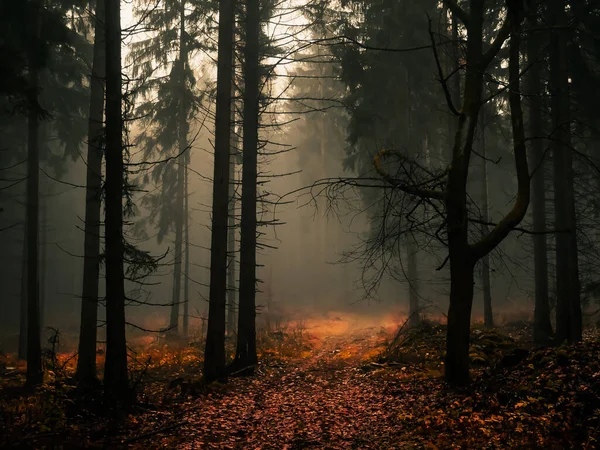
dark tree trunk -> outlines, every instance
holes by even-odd
[[[473,298],[474,264],[492,251],[525,216],[529,202],[530,187],[520,95],[520,24],[522,20],[522,7],[520,3],[507,2],[507,18],[493,44],[483,53],[483,19],[485,10],[483,2],[472,0],[469,4],[469,12],[462,11],[454,2],[447,5],[460,12],[463,17],[468,17],[468,29],[465,84],[462,108],[459,113],[457,130],[454,143],[452,163],[449,170],[445,199],[447,215],[447,226],[451,282],[450,304],[448,316],[447,342],[445,368],[445,380],[452,385],[466,385],[469,381],[469,352],[470,320]],[[483,75],[488,66],[496,57],[503,43],[510,35],[508,92],[513,139],[515,163],[518,182],[518,194],[512,208],[489,233],[473,245],[468,242],[468,217],[466,189],[470,162],[482,99]]]
[[[566,43],[568,39],[566,8],[568,3],[564,0],[552,0],[549,6],[550,22],[555,28],[551,33],[550,81],[552,120],[552,144],[554,167],[554,186],[555,198],[554,202],[556,237],[556,283],[557,287],[556,328],[556,340],[559,344],[565,341],[574,342],[580,341],[582,337],[582,326],[576,233],[577,229],[573,182],[573,159],[571,149],[569,74],[567,64],[567,53]]]
[[[225,376],[225,347],[224,343],[225,333],[227,278],[227,241],[230,141],[230,118],[232,71],[234,0],[219,0],[219,23],[216,114],[215,125],[215,146],[213,184],[213,192],[210,277],[209,310],[204,367],[204,376],[206,381],[210,382]]]
[[[35,386],[41,384],[43,379],[41,356],[38,268],[39,206],[39,123],[38,119],[39,109],[38,104],[39,78],[39,49],[36,45],[39,34],[42,5],[41,1],[37,0],[32,2],[31,19],[31,31],[34,35],[28,52],[29,72],[29,83],[28,141],[27,208],[27,281],[28,285],[27,294],[27,364],[26,385]]]
[[[469,380],[469,355],[470,323],[473,297],[474,269],[474,263],[461,251],[450,262],[451,281],[450,304],[448,315],[447,344],[447,352],[445,362],[445,379],[449,384],[459,386],[467,384]]]
[[[489,233],[489,228],[487,224],[489,220],[488,187],[487,162],[486,134],[486,120],[485,107],[481,108],[481,156],[482,162],[481,185],[481,203],[482,219],[484,223],[482,226],[482,239]],[[481,265],[482,286],[483,294],[484,320],[484,327],[491,328],[494,326],[492,304],[490,274],[489,255],[482,256]]]
[[[45,326],[44,325],[46,302],[46,285],[47,263],[48,227],[47,204],[47,197],[42,194],[41,205],[41,225],[40,248],[40,261],[39,265],[40,269],[39,294],[40,334]]]
[[[185,95],[185,72],[187,57],[185,38],[185,0],[181,0],[180,7],[179,54],[177,64],[179,65],[178,69],[180,93],[178,120],[178,151],[181,156],[178,158],[176,206],[177,214],[175,218],[175,256],[173,278],[173,289],[169,331],[169,336],[178,336],[178,330],[181,293],[182,269],[184,216],[185,178],[186,169],[185,164],[187,148],[187,139],[188,127],[186,114]]]
[[[421,321],[420,313],[419,298],[418,272],[417,263],[418,245],[414,237],[411,233],[407,233],[405,241],[407,268],[407,274],[409,301],[409,306],[408,323],[410,327],[415,327],[419,325]],[[416,141],[413,135],[412,112],[412,104],[410,100],[412,95],[412,83],[408,68],[405,72],[406,82],[406,97],[408,101],[406,112],[407,124],[406,122],[407,138],[409,148],[415,146]]]
[[[230,167],[229,171],[230,181],[228,213],[228,249],[227,296],[227,332],[228,336],[234,336],[236,327],[235,319],[236,315],[236,272],[235,268],[236,260],[235,253],[236,245],[235,241],[236,233],[235,226],[236,222],[235,218],[236,198],[236,160],[238,159],[237,144],[238,142],[234,127],[235,121],[235,115],[234,108],[232,108],[231,120],[232,124],[232,138]],[[232,90],[232,97],[235,95]]]
[[[101,207],[102,163],[102,155],[105,67],[105,0],[97,0],[95,15],[96,15],[92,74],[90,82],[90,98],[88,128],[88,141],[86,187],[85,221],[84,240],[84,257],[82,299],[78,353],[78,360],[76,376],[81,385],[87,385],[96,382],[96,357],[98,302],[100,261]]]
[[[256,342],[256,281],[257,195],[257,169],[259,98],[259,50],[260,16],[259,0],[248,0],[246,4],[246,39],[244,51],[244,95],[243,118],[243,150],[241,216],[239,303],[238,330],[236,354],[232,369],[249,368],[247,372],[253,372],[253,366],[257,363]]]
[[[105,23],[106,31],[106,157],[105,208],[106,297],[106,356],[104,372],[104,382],[106,394],[110,402],[117,403],[127,402],[129,398],[127,355],[125,324],[124,252],[123,221],[123,204],[124,174],[122,132],[123,128],[122,110],[120,1],[110,1],[105,3],[106,17]]]
[[[27,315],[28,293],[27,270],[27,228],[25,223],[23,229],[22,259],[21,262],[21,282],[20,305],[20,318],[19,337],[18,358],[25,361],[27,357]]]
[[[189,149],[185,159],[184,193],[184,241],[185,245],[184,256],[185,257],[184,264],[184,271],[183,275],[184,279],[183,308],[183,337],[187,340],[189,333],[189,268],[190,264],[189,253],[189,200],[188,173],[188,167],[191,155]]]
[[[417,260],[418,247],[414,237],[408,233],[406,241],[407,262],[408,268],[407,273],[409,288],[409,327],[417,327],[421,322],[421,314],[419,302],[419,288]]]
[[[548,278],[548,262],[546,232],[545,160],[543,141],[539,139],[543,134],[543,130],[541,113],[542,109],[543,86],[542,82],[543,70],[542,44],[539,33],[532,33],[527,42],[527,57],[530,69],[527,78],[527,91],[530,96],[529,109],[529,122],[530,136],[539,138],[531,140],[530,149],[530,165],[532,169],[532,212],[533,232],[534,259],[535,301],[533,336],[535,342],[539,344],[546,344],[550,342],[553,333],[550,317]],[[530,28],[535,29],[538,25],[537,17],[529,17]]]

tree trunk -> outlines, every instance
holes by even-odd
[[[235,83],[232,83],[231,89],[232,107],[230,112],[231,134],[230,160],[229,167],[229,192],[228,215],[228,226],[227,249],[228,256],[227,269],[227,336],[234,336],[236,329],[236,272],[235,268],[236,264],[236,244],[235,240],[236,236],[235,225],[236,223],[235,212],[237,200],[236,183],[236,165],[240,156],[238,149],[238,137],[236,133],[236,105],[235,100],[236,90]],[[232,53],[232,73],[235,78],[235,52]],[[235,39],[235,30],[234,32],[234,41]]]
[[[406,235],[405,243],[407,258],[407,276],[409,295],[409,314],[408,323],[410,327],[417,327],[420,323],[419,289],[418,282],[418,275],[417,262],[418,246],[414,236],[408,231]],[[411,99],[412,91],[412,84],[408,67],[405,71],[406,83],[406,97],[407,101],[406,116],[407,121],[406,125],[408,148],[414,148],[416,141],[413,136],[412,115],[412,103]],[[410,218],[406,222],[409,222],[406,227],[410,226]]]
[[[106,297],[106,356],[104,372],[104,382],[106,394],[109,401],[119,403],[128,401],[129,397],[125,317],[124,259],[123,208],[124,171],[122,134],[123,126],[122,114],[121,47],[120,1],[109,1],[105,3],[106,17],[105,23],[106,31],[106,157],[105,208]]]
[[[487,154],[485,134],[486,120],[485,107],[481,108],[481,153],[482,163],[481,186],[481,207],[483,224],[482,225],[482,238],[486,236],[489,232],[489,228],[487,224],[489,220],[488,189],[487,160]],[[484,316],[484,327],[491,328],[494,326],[493,319],[490,274],[489,255],[487,254],[481,259],[481,269],[483,296]]]
[[[35,386],[41,384],[43,377],[41,359],[41,341],[40,333],[38,256],[39,218],[39,128],[38,114],[39,66],[38,56],[39,50],[36,45],[39,34],[42,5],[40,0],[32,1],[31,22],[31,30],[33,37],[28,54],[30,84],[29,90],[28,133],[27,215],[27,280],[28,284],[27,295],[27,364],[26,385]]]
[[[184,200],[184,238],[185,248],[184,253],[185,257],[184,264],[184,283],[183,306],[183,335],[186,340],[189,335],[189,268],[190,264],[189,253],[189,198],[188,172],[188,168],[191,155],[191,149],[189,149],[185,159],[185,171],[184,182],[185,186],[184,191],[185,191]]]
[[[406,248],[408,269],[407,273],[409,289],[409,327],[415,327],[419,325],[421,321],[419,298],[418,270],[417,267],[417,256],[418,248],[414,236],[408,233],[406,240]]]
[[[225,376],[225,349],[224,342],[225,332],[227,277],[227,241],[230,139],[230,118],[232,71],[234,0],[220,0],[219,5],[218,65],[217,70],[217,94],[215,118],[215,151],[214,158],[211,254],[209,303],[209,313],[204,366],[205,381],[210,382]]]
[[[21,265],[21,282],[20,305],[20,318],[19,337],[18,358],[25,361],[27,357],[27,308],[28,300],[27,261],[27,227],[25,223],[23,225],[24,234],[23,232],[22,256]]]
[[[239,304],[237,346],[235,358],[232,369],[248,368],[248,374],[254,371],[253,367],[257,362],[256,341],[256,271],[257,207],[257,161],[258,139],[259,77],[259,49],[260,15],[259,0],[248,0],[246,4],[246,39],[244,51],[244,94],[243,117],[243,150],[241,216]]]
[[[105,0],[97,0],[95,15],[96,15],[92,73],[90,84],[90,98],[88,128],[88,142],[86,184],[85,224],[84,237],[84,257],[82,299],[78,353],[78,360],[76,376],[81,385],[87,385],[96,381],[96,357],[98,302],[100,261],[101,207],[102,173],[102,154],[104,99],[105,57]]]
[[[527,78],[527,92],[531,97],[529,105],[529,123],[530,135],[535,138],[530,143],[530,164],[532,168],[532,212],[533,232],[534,259],[535,303],[533,333],[534,341],[539,344],[546,344],[550,342],[553,333],[550,316],[548,277],[548,263],[546,231],[545,160],[545,154],[541,137],[543,132],[541,112],[543,91],[542,78],[542,44],[539,33],[532,33],[527,42],[527,57],[530,69]],[[537,17],[533,16],[529,18],[530,28],[535,29],[538,25]]]
[[[233,127],[232,132],[231,158],[229,168],[230,183],[228,211],[228,246],[227,251],[228,255],[227,272],[227,334],[234,337],[236,325],[235,321],[236,299],[236,275],[235,266],[236,262],[235,253],[235,237],[236,235],[235,228],[236,182],[236,176],[237,144],[237,138],[235,134],[235,130]],[[235,122],[235,114],[232,107],[231,120],[233,125]],[[232,97],[235,95],[232,89]]]
[[[185,0],[181,0],[180,9],[180,17],[178,69],[180,93],[179,103],[178,126],[178,149],[180,156],[177,162],[178,166],[177,175],[176,213],[175,222],[175,256],[173,278],[173,285],[172,300],[170,316],[169,335],[173,337],[178,336],[178,329],[181,293],[183,236],[184,212],[185,157],[187,149],[187,139],[188,127],[186,114],[185,95],[185,71],[187,56],[185,37]]]
[[[449,168],[448,179],[445,198],[451,282],[450,304],[448,316],[447,345],[445,368],[445,380],[454,385],[463,385],[469,382],[469,352],[470,320],[473,298],[474,264],[493,250],[524,217],[529,203],[530,187],[520,94],[520,30],[522,7],[520,3],[507,2],[507,18],[493,45],[483,53],[483,29],[484,3],[474,0],[469,3],[469,13],[461,11],[469,20],[467,44],[466,72],[463,105],[459,113],[457,130],[454,143],[452,163]],[[503,43],[510,36],[508,73],[509,77],[508,93],[518,185],[518,194],[512,208],[487,235],[474,244],[468,244],[468,215],[466,190],[470,160],[482,99],[483,75],[488,66],[496,57]]]
[[[473,296],[474,270],[473,262],[461,254],[453,254],[451,249],[451,260],[450,264],[451,280],[450,305],[448,313],[447,344],[447,352],[445,362],[445,381],[452,385],[459,386],[467,384],[469,380],[469,349],[471,313]]]
[[[551,31],[550,81],[551,93],[552,127],[553,125],[552,144],[554,168],[554,199],[556,239],[556,265],[557,307],[556,340],[559,344],[566,340],[570,342],[580,341],[582,337],[582,326],[576,233],[577,227],[575,209],[571,144],[569,77],[567,63],[566,43],[568,38],[565,0],[554,0],[549,4],[550,24],[557,28]]]
[[[40,252],[40,269],[39,294],[40,334],[45,326],[44,325],[46,302],[46,285],[47,263],[48,228],[47,207],[47,197],[42,194],[41,205],[41,229]]]

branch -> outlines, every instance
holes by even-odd
[[[452,14],[458,18],[464,25],[468,30],[469,26],[469,17],[466,11],[457,4],[455,0],[444,0],[444,4],[451,10]]]
[[[422,198],[444,200],[446,196],[446,192],[441,191],[422,189],[415,186],[406,184],[399,180],[391,177],[383,168],[381,165],[381,159],[393,153],[389,150],[382,150],[374,157],[374,162],[375,168],[379,175],[390,185],[397,188],[406,193],[412,195]]]
[[[428,19],[428,29],[432,46],[433,52],[434,57],[438,71],[439,76],[439,80],[442,86],[445,96],[447,104],[451,111],[455,116],[460,116],[460,114],[456,108],[453,103],[452,98],[447,82],[448,78],[444,77],[442,66],[441,63],[435,42],[434,35],[432,29],[432,20],[428,13],[427,15]]]
[[[507,17],[504,22],[495,39],[492,43],[489,49],[483,54],[482,59],[482,70],[486,68],[492,61],[496,57],[502,46],[507,39],[511,34],[511,30],[512,26],[511,22],[514,20],[520,20],[520,18],[515,18]],[[518,26],[520,30],[520,21]]]
[[[520,48],[521,10],[515,6],[515,10],[509,8],[507,22],[511,24],[510,36],[509,65],[509,102],[513,135],[515,162],[518,184],[517,198],[510,212],[481,240],[469,248],[476,260],[480,259],[491,251],[519,224],[526,214],[530,200],[530,182],[526,146],[526,142],[521,101],[520,86]]]

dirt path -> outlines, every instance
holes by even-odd
[[[182,415],[187,424],[178,429],[177,435],[160,444],[173,448],[194,449],[377,449],[414,448],[403,434],[403,430],[394,426],[397,412],[397,389],[385,377],[374,382],[375,373],[364,369],[365,355],[372,354],[375,346],[382,341],[382,335],[377,328],[372,327],[323,338],[311,357],[293,361],[282,367],[265,367],[259,376],[247,379],[235,379],[228,384],[224,392],[215,393],[200,399]]]

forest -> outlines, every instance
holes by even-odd
[[[600,449],[600,18],[599,0],[0,0],[0,448],[47,449],[108,448],[155,449]]]

